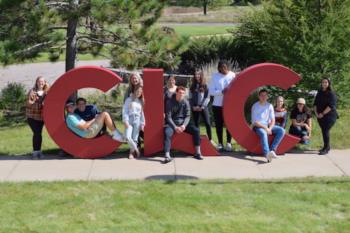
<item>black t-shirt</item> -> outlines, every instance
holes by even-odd
[[[299,112],[299,110],[297,109],[293,109],[291,113],[291,117],[289,118],[294,119],[298,122],[296,123],[306,123],[308,119],[310,119],[312,116],[310,112]]]

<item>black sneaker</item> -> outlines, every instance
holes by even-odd
[[[163,160],[163,164],[166,164],[172,161],[174,159],[170,157],[165,157],[164,162]]]
[[[204,159],[202,155],[200,154],[196,154],[195,153],[194,158],[198,160],[203,160]]]
[[[329,151],[329,150],[326,149],[321,151],[320,150],[319,155],[327,155]]]

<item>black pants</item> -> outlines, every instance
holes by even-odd
[[[330,150],[330,129],[332,128],[336,121],[336,117],[330,117],[324,116],[323,118],[319,119],[318,120],[319,125],[321,129],[323,138],[324,145],[323,149]]]
[[[175,132],[175,130],[169,126],[165,126],[164,129],[164,151],[166,152],[170,152],[171,146],[171,141],[172,137]],[[200,132],[198,128],[191,124],[188,124],[184,132],[188,133],[192,135],[193,139],[194,146],[200,146],[201,139],[200,138]]]
[[[200,111],[192,111],[193,115],[193,117],[194,123],[197,128],[199,128],[199,124],[200,116],[202,116],[202,118],[205,124],[207,135],[210,141],[211,139],[212,141],[212,136],[210,120],[208,108],[204,108],[203,110],[199,112]]]
[[[33,133],[32,142],[33,147],[33,151],[39,151],[41,150],[42,140],[42,131],[44,124],[44,122],[42,121],[35,120],[31,118],[27,118],[27,121]]]
[[[223,129],[224,125],[223,112],[223,108],[221,107],[216,106],[212,106],[213,114],[215,123],[216,131],[218,139],[219,144],[223,144]],[[231,135],[227,129],[226,130],[227,143],[231,143]]]
[[[304,136],[308,136],[309,134],[306,128],[304,127],[296,127],[292,125],[291,126],[289,130],[289,133],[296,136],[300,138],[303,138]]]

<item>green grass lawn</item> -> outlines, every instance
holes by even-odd
[[[131,232],[229,232],[282,232],[286,233],[299,232],[350,232],[350,178],[324,178],[320,179],[286,180],[282,181],[183,181],[171,182],[163,181],[125,182],[72,182],[0,183],[0,232]]]
[[[209,9],[206,16],[203,12],[202,8],[198,8],[194,10],[188,10],[188,8],[184,7],[181,10],[179,6],[176,13],[165,13],[162,15],[158,21],[164,23],[200,23],[239,23],[242,16],[249,12],[253,9],[260,8],[260,6],[224,6],[226,7],[221,7],[213,9]],[[164,13],[166,12],[170,10],[165,9]]]

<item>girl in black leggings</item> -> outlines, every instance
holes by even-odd
[[[195,126],[199,129],[199,124],[200,116],[201,116],[205,124],[207,135],[212,144],[216,144],[212,141],[212,136],[210,120],[208,106],[210,99],[208,88],[206,84],[204,76],[202,71],[198,70],[196,70],[193,77],[192,82],[190,89],[190,103],[194,121]]]
[[[324,145],[323,147],[319,152],[320,155],[324,155],[329,153],[330,147],[330,130],[333,126],[338,118],[338,114],[336,110],[337,99],[335,93],[332,91],[330,78],[323,78],[321,82],[321,87],[316,96],[314,103],[314,107],[318,122],[320,126],[322,133]]]

